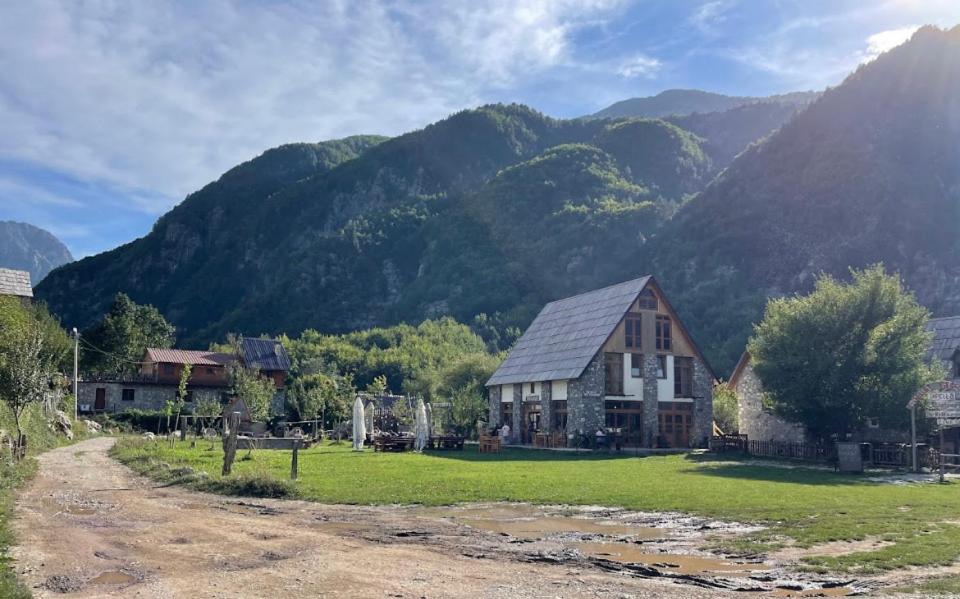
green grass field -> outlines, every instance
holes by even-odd
[[[808,567],[819,570],[873,572],[913,565],[946,565],[960,558],[960,484],[878,484],[864,478],[805,467],[783,467],[704,456],[682,455],[643,457],[512,450],[499,454],[479,454],[474,451],[412,454],[355,453],[346,445],[316,447],[300,452],[300,477],[294,487],[279,485],[299,497],[328,503],[437,505],[478,501],[517,501],[547,504],[591,504],[649,511],[678,511],[730,520],[768,523],[768,530],[736,543],[717,542],[725,549],[748,552],[764,551],[791,539],[803,547],[825,542],[879,537],[897,544],[874,551],[808,559]],[[132,439],[119,442],[113,454],[139,471],[161,478],[185,466],[208,473],[197,486],[224,492],[245,488],[219,477],[222,455],[218,442],[214,448],[202,440],[191,450],[189,443],[145,442]],[[233,477],[245,482],[289,479],[290,452],[258,450],[247,461],[240,450]],[[167,462],[172,468],[157,468],[157,461]]]

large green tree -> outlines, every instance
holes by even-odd
[[[83,366],[84,370],[115,374],[129,374],[137,371],[139,362],[148,347],[159,348],[171,348],[175,341],[175,329],[153,306],[136,304],[126,294],[118,293],[114,298],[111,308],[101,320],[83,333],[82,337],[86,340],[83,356]]]
[[[922,360],[931,338],[924,328],[929,314],[903,286],[898,275],[887,275],[882,265],[876,265],[861,271],[851,270],[852,280],[844,283],[824,274],[819,279],[810,295],[769,300],[763,320],[756,328],[748,346],[756,372],[768,393],[769,401],[776,414],[790,421],[803,424],[814,438],[825,440],[834,436],[841,438],[861,427],[867,418],[878,417],[885,428],[905,426],[908,414],[905,406],[914,392],[934,375]]]

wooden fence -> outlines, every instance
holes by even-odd
[[[719,453],[728,452],[738,452],[757,457],[788,459],[831,463],[837,461],[834,445],[819,445],[814,443],[752,440],[745,435],[716,435],[711,440],[711,451]],[[861,449],[864,463],[877,467],[910,469],[912,460],[910,444],[879,444],[863,443]],[[918,444],[918,466],[934,469],[939,468],[940,456],[938,451],[926,445]]]

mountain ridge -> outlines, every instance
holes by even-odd
[[[0,221],[0,267],[29,271],[34,286],[41,282],[46,275],[56,267],[74,261],[73,256],[69,250],[58,238],[48,231],[30,224],[16,221]]]

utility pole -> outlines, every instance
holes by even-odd
[[[73,388],[73,393],[75,402],[75,414],[74,421],[78,420],[79,407],[78,384],[78,364],[79,342],[79,333],[77,328],[73,327],[72,331],[75,339]]]

